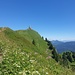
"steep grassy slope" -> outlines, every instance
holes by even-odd
[[[40,53],[44,54],[47,48],[48,47],[46,43],[37,32],[31,29],[26,29],[28,30],[20,30],[16,32],[18,33],[23,37],[26,39],[32,44],[33,39],[35,41],[35,45],[37,48],[39,53]]]
[[[0,31],[0,55],[1,53],[0,58],[0,62],[1,60],[0,67],[0,75],[74,75],[74,74],[70,69],[64,68],[60,65],[55,60],[51,58],[51,54],[52,55],[50,50],[48,50],[48,48],[47,44],[41,37],[38,33],[33,30],[29,29],[25,30],[14,31],[9,28],[1,28]],[[32,43],[33,39],[35,41],[35,45],[33,44]]]

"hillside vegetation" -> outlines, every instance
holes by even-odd
[[[58,63],[60,62],[56,62],[55,59],[52,58],[53,54],[52,55],[52,50],[50,50],[48,44],[47,46],[47,42],[43,39],[42,38],[38,33],[30,28],[29,28],[26,30],[22,30],[14,31],[11,29],[7,27],[3,28],[0,28],[0,75],[75,75],[75,72],[72,71],[71,68],[63,67],[63,66]]]

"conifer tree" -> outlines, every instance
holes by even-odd
[[[53,57],[58,63],[59,59],[59,56],[55,48],[53,48],[52,55],[53,53]]]
[[[66,53],[64,52],[62,56],[63,61],[62,62],[64,67],[67,66],[68,66],[68,61]]]
[[[35,45],[35,42],[33,38],[32,44]]]

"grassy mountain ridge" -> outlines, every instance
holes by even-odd
[[[52,55],[50,50],[48,48],[47,44],[41,37],[37,32],[31,29],[24,30],[14,31],[9,28],[1,28],[0,31],[1,29],[0,36],[0,51],[2,55],[0,57],[0,62],[1,60],[0,67],[0,75],[67,75],[65,74],[70,75],[74,75],[74,73],[70,70],[72,69],[65,68],[60,65],[52,58],[51,59],[51,55]],[[34,40],[35,41],[35,45],[31,42]]]
[[[30,41],[31,44],[33,40],[34,40],[36,44],[35,44],[39,51],[40,52],[42,52],[46,50],[48,46],[47,45],[45,41],[43,41],[43,40],[39,34],[37,34],[39,33],[31,29],[26,29],[28,30],[21,30],[16,32],[18,33],[23,37],[29,41]]]

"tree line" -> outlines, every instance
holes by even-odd
[[[51,41],[49,41],[46,37],[45,40],[42,36],[42,39],[46,41],[48,46],[48,49],[51,50],[52,54],[52,58],[56,60],[55,61],[59,63],[59,64],[65,66],[63,67],[68,67],[68,69],[70,65],[71,66],[69,63],[75,62],[75,52],[70,51],[64,52],[61,54],[58,53],[56,49],[52,44]],[[33,38],[32,43],[34,46],[35,44],[35,40]],[[73,70],[75,71],[75,65],[71,65],[73,66]]]
[[[61,54],[60,55],[52,44],[51,41],[49,41],[46,37],[45,39],[46,43],[47,41],[48,49],[52,51],[52,58],[56,60],[56,62],[58,62],[65,67],[67,67],[71,66],[69,63],[75,62],[75,52],[70,51],[64,52]],[[75,69],[75,68],[73,69],[74,71]],[[72,66],[73,66],[73,65],[72,64]]]

